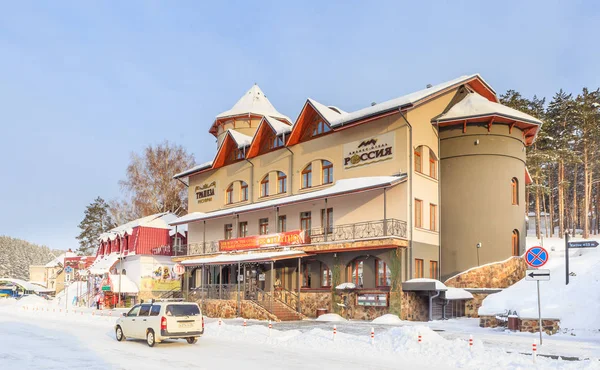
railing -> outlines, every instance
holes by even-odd
[[[267,292],[261,289],[257,288],[256,289],[256,298],[252,301],[254,301],[262,307],[264,308],[271,313],[273,313],[273,297],[270,292]]]
[[[385,220],[370,221],[358,223],[332,226],[327,228],[327,232],[325,234],[325,228],[321,227],[317,228],[310,229],[310,239],[312,244],[326,242],[357,240],[374,238],[379,237],[393,236],[406,238],[407,232],[406,222],[395,219],[383,219]]]
[[[197,299],[213,299],[236,300],[237,298],[237,294],[238,284],[209,284],[201,287],[198,287],[190,290],[190,298]]]
[[[275,290],[274,294],[276,299],[280,301],[286,305],[293,310],[297,310],[298,305],[299,301],[299,298],[297,294],[291,291],[283,289],[279,289],[281,290]]]
[[[219,251],[219,241],[205,241],[207,242],[185,244],[181,245],[176,245],[172,247],[173,252],[172,256],[180,256],[203,255],[208,254],[215,253]]]

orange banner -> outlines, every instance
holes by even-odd
[[[283,246],[303,244],[307,243],[305,230],[295,230],[288,232],[265,235],[261,235],[224,240],[219,241],[219,247],[220,251],[232,251],[237,250],[252,249],[269,246]]]

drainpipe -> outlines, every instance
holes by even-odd
[[[437,206],[438,214],[437,220],[438,236],[438,275],[438,280],[442,278],[441,275],[441,268],[442,264],[441,257],[442,232],[441,221],[442,208],[441,177],[441,144],[439,128],[439,121],[437,125],[438,131],[437,130],[438,142],[438,164],[437,169],[438,191],[438,208]]]
[[[409,224],[407,228],[410,231],[408,255],[409,271],[409,279],[413,278],[413,266],[412,262],[413,258],[412,248],[413,244],[413,216],[414,212],[413,207],[413,158],[414,153],[413,144],[412,126],[405,115],[402,112],[401,108],[399,108],[399,113],[404,119],[409,128],[409,170],[408,174],[409,178]]]
[[[250,184],[252,185],[251,189],[248,190],[250,194],[249,193],[250,199],[250,203],[254,203],[254,175],[254,165],[249,159],[245,158],[244,159],[253,166],[250,174]],[[246,157],[245,152],[245,148],[244,151],[244,157]]]
[[[432,307],[433,299],[437,298],[440,294],[440,291],[437,291],[435,295],[431,296],[430,294],[429,299],[429,321],[433,321],[432,316]]]
[[[294,184],[293,179],[293,158],[294,152],[289,149],[285,143],[285,134],[283,134],[284,148],[290,152],[291,153],[289,167],[289,172],[290,182],[288,188],[289,194],[293,196],[293,188]]]

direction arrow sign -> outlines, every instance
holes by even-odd
[[[529,281],[549,281],[550,279],[550,270],[546,269],[530,269],[526,271],[526,280]]]
[[[599,246],[600,244],[596,241],[582,241],[578,242],[569,242],[568,245],[569,248],[594,248]]]

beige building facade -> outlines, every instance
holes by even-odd
[[[218,139],[214,160],[174,176],[189,186],[189,213],[171,224],[188,226],[188,243],[180,249],[174,259],[187,267],[187,287],[204,299],[213,298],[255,301],[277,316],[294,316],[290,310],[314,317],[317,307],[359,318],[372,318],[392,311],[403,318],[427,319],[428,300],[437,292],[420,289],[411,290],[411,281],[421,278],[436,279],[476,265],[471,252],[471,244],[483,243],[478,263],[505,258],[514,252],[512,232],[524,233],[524,203],[505,207],[502,196],[490,198],[490,194],[506,192],[501,180],[508,176],[507,196],[510,204],[511,179],[517,179],[516,194],[523,199],[525,181],[524,148],[536,133],[529,128],[542,124],[529,121],[497,103],[496,94],[478,74],[463,77],[357,111],[349,112],[308,99],[295,123],[277,111],[257,86],[253,86],[231,109],[217,116],[209,132]],[[474,229],[486,215],[500,219]],[[491,108],[495,111],[480,120],[480,107]],[[467,193],[478,199],[484,210],[480,209]],[[509,228],[508,242],[503,231]]]

